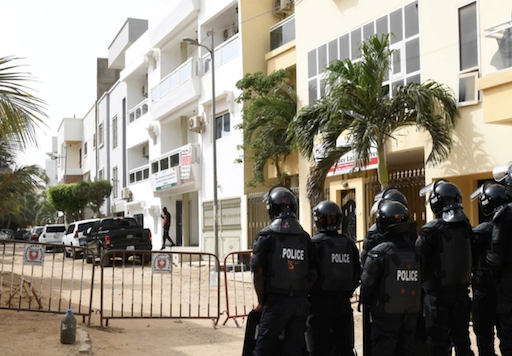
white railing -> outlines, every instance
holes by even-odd
[[[148,101],[146,98],[145,100],[138,104],[136,107],[129,111],[129,123],[131,123],[144,115],[148,112]]]
[[[151,96],[152,102],[156,102],[187,81],[192,78],[193,74],[193,58],[189,58],[188,60],[181,65],[179,67],[166,77],[157,85],[151,90]]]
[[[294,40],[295,38],[295,15],[293,15],[283,20],[274,26],[270,28],[270,33],[271,51],[285,44]]]
[[[149,169],[149,165],[144,165],[128,171],[128,180],[129,184],[133,184],[141,181],[148,180],[150,174]]]
[[[215,67],[217,68],[228,62],[239,54],[239,36],[240,35],[236,34],[216,48],[215,53]],[[203,57],[203,75],[209,73],[211,69],[211,59],[209,53]]]

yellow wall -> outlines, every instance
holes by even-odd
[[[478,213],[469,201],[469,196],[476,184],[478,177],[489,175],[493,167],[512,160],[511,145],[512,127],[507,125],[489,125],[484,122],[484,110],[487,106],[480,104],[460,108],[461,116],[455,129],[453,149],[446,162],[435,167],[427,165],[425,173],[427,182],[440,177],[446,178],[461,186],[465,199],[464,203],[473,223]],[[308,93],[307,56],[309,51],[349,31],[411,2],[412,1],[390,0],[385,1],[363,0],[356,1],[336,0],[323,2],[319,7],[317,1],[308,0],[297,2],[296,7],[297,90],[299,98],[299,107],[307,104]],[[459,76],[457,7],[468,4],[468,0],[419,0],[420,45],[422,81],[434,80],[449,86],[457,97]],[[503,0],[477,1],[478,6],[480,59],[481,77],[497,72],[490,62],[497,49],[496,39],[485,38],[484,28],[509,19],[512,11],[512,2]],[[399,136],[399,142],[390,142],[387,148],[390,153],[424,146],[424,158],[430,153],[431,143],[427,134],[414,132],[409,129],[408,135]],[[497,94],[502,104],[492,105],[491,110],[497,110],[503,117],[510,117],[508,113],[512,111],[512,99],[502,100],[503,94]],[[299,171],[301,187],[305,187],[309,163],[301,158]],[[306,223],[310,215],[310,207],[301,203],[300,221]],[[305,189],[301,189],[301,200],[306,201]],[[311,23],[321,23],[321,26],[310,26]]]

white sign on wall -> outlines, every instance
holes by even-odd
[[[192,147],[191,145],[187,145],[181,150],[180,155],[180,178],[183,179],[190,179],[190,173],[192,157]]]
[[[151,180],[153,181],[153,186],[155,191],[163,190],[169,188],[176,186],[180,184],[179,165],[159,172],[151,176]]]
[[[172,262],[170,254],[160,253],[158,254],[153,254],[152,257],[152,272],[155,273],[167,273],[172,272]]]
[[[44,261],[45,250],[45,246],[41,245],[30,244],[26,244],[24,250],[24,261],[23,259],[24,264],[31,265],[42,265]]]

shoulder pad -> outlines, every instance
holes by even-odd
[[[269,227],[273,231],[278,233],[289,234],[306,234],[302,227],[296,218],[275,218]]]
[[[323,232],[320,232],[318,233],[312,237],[312,241],[316,243],[319,242],[323,241],[328,240],[332,237],[328,235]]]
[[[510,215],[512,215],[512,203],[509,204],[501,206],[498,210],[494,215],[492,219],[492,221],[498,220],[500,216],[507,216],[507,212]]]
[[[392,246],[392,244],[386,241],[385,241],[376,246],[370,250],[369,255],[371,254],[376,255],[383,256],[381,255],[386,255],[389,250],[391,250]]]
[[[372,232],[378,232],[376,224],[374,223],[367,231],[367,233]]]
[[[434,230],[438,229],[443,225],[443,221],[440,219],[434,219],[423,225],[420,229],[420,235],[425,235]]]
[[[490,222],[484,222],[480,224],[473,228],[473,232],[476,233],[487,233],[491,232],[493,228],[493,224]]]
[[[261,237],[271,235],[273,234],[272,228],[271,230],[270,226],[268,226],[258,232],[258,238]]]

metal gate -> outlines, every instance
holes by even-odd
[[[412,220],[417,221],[417,230],[426,223],[425,198],[419,197],[419,190],[425,186],[425,176],[424,169],[413,169],[390,174],[389,187],[398,187],[406,197],[408,202],[408,207]],[[370,210],[373,205],[375,195],[381,191],[381,186],[376,176],[374,176],[366,183],[365,196],[367,210],[366,211],[367,220],[366,224],[367,230],[375,221],[375,216],[370,216]]]
[[[255,240],[255,239],[260,230],[270,224],[270,220],[266,208],[266,203],[262,200],[267,191],[263,192],[252,193],[248,194],[247,220],[248,222],[248,248],[252,250]],[[292,187],[290,188],[295,195],[297,199],[297,204],[299,207],[299,187]]]
[[[68,308],[72,308],[74,314],[82,316],[84,322],[87,315],[90,326],[94,280],[94,268],[85,263],[85,259],[67,259],[59,246],[41,243],[5,240],[1,240],[0,245],[0,309],[53,313],[65,313]],[[86,249],[78,247],[71,247],[73,256],[85,253]]]
[[[110,319],[146,319],[150,318],[211,319],[217,324],[220,313],[220,279],[218,273],[212,272],[215,266],[219,263],[215,255],[206,253],[134,251],[110,251],[104,255],[101,264],[101,327],[105,319],[107,327]]]

